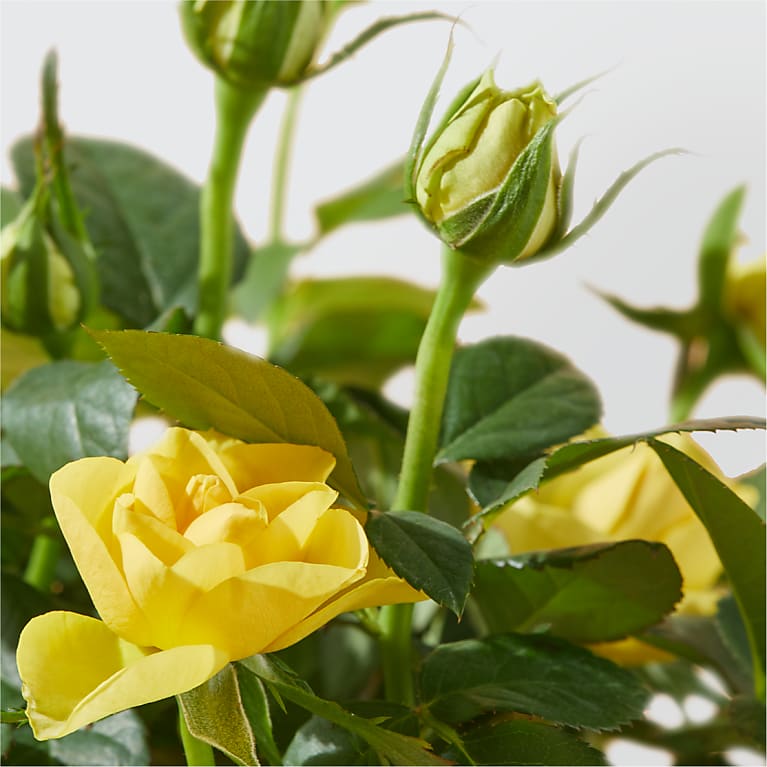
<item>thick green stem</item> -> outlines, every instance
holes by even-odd
[[[394,509],[427,512],[433,462],[436,454],[445,397],[458,327],[478,287],[494,267],[446,248],[444,252],[442,281],[418,350],[415,367],[416,373],[414,404],[409,417],[402,467]],[[387,699],[409,705],[414,703],[411,654],[412,605],[393,605],[382,608],[380,621],[382,630],[381,643],[385,690]]]
[[[199,294],[199,307],[194,329],[198,335],[218,339],[225,319],[232,271],[234,222],[233,211],[233,199],[243,146],[251,121],[266,95],[267,90],[251,92],[238,89],[217,77],[215,95],[217,119],[212,158],[207,180],[201,196],[200,213],[200,256],[198,276]]]
[[[45,533],[40,533],[35,538],[23,579],[30,585],[44,592],[48,592],[54,579],[60,552],[60,541]]]
[[[211,767],[215,765],[215,760],[213,750],[211,746],[192,735],[187,726],[180,702],[179,703],[179,731],[186,759],[186,764],[190,767]]]

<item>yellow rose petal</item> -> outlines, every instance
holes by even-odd
[[[204,645],[186,646],[149,654],[119,638],[101,621],[72,613],[52,612],[33,619],[22,631],[17,651],[17,661],[22,682],[22,692],[28,704],[27,715],[36,738],[45,739],[61,737],[113,713],[185,692],[206,681],[227,664],[228,658],[216,648]]]
[[[113,520],[113,532],[118,538],[121,533],[130,533],[140,540],[166,565],[172,565],[182,556],[193,547],[193,543],[189,541],[173,528],[167,526],[156,517],[139,512],[124,505],[119,498],[115,505]]]
[[[333,493],[333,499],[325,505],[326,509],[335,499],[338,494],[322,482],[283,482],[276,484],[271,484],[254,487],[238,496],[235,500],[242,503],[257,503],[262,504],[271,520],[282,513],[289,507],[308,495],[313,493],[323,497]]]
[[[268,523],[268,517],[265,510],[260,502],[255,502],[250,506],[245,506],[239,503],[233,502],[217,507],[200,516],[191,523],[184,533],[185,538],[198,546],[216,542],[231,542],[245,548],[259,532],[265,529]]]
[[[131,459],[137,463],[136,476],[133,488],[136,509],[148,515],[153,516],[173,529],[177,528],[174,504],[169,491],[163,479],[158,465],[159,459],[150,455],[142,455],[141,460]]]
[[[363,528],[348,511],[338,508],[330,508],[323,513],[312,531],[303,544],[300,558],[306,562],[330,564],[354,569],[367,566],[369,545]]]
[[[140,645],[152,644],[148,624],[132,596],[118,565],[120,558],[119,544],[112,534],[112,510],[116,499],[126,488],[126,483],[135,471],[113,458],[87,458],[68,464],[53,474],[50,480],[51,499],[58,521],[77,566],[99,614],[111,629],[130,641]]]

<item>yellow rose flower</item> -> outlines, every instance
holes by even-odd
[[[683,577],[683,598],[676,611],[691,614],[712,614],[723,591],[717,585],[722,573],[722,565],[706,530],[652,449],[641,442],[591,462],[578,469],[543,484],[537,492],[526,496],[513,503],[498,517],[496,524],[507,540],[511,554],[631,539],[642,539],[664,543],[670,548]],[[724,481],[747,502],[752,500],[751,488],[724,478],[712,458],[687,434],[666,435],[661,439],[682,451]],[[622,662],[635,663],[667,657],[644,643],[629,639],[597,646],[598,651]],[[606,436],[592,431],[586,437]]]
[[[51,612],[35,618],[23,629],[16,654],[29,721],[37,739],[58,738],[112,713],[188,691],[209,679],[231,661],[258,653],[275,651],[295,643],[342,612],[387,603],[416,601],[425,597],[393,574],[370,548],[360,521],[346,509],[332,507],[338,494],[324,483],[336,463],[332,455],[316,447],[285,444],[247,444],[213,432],[201,433],[174,427],[151,449],[124,462],[108,457],[86,458],[66,465],[51,477],[50,486],[54,512],[102,621],[69,612]]]

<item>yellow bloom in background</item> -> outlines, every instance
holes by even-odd
[[[251,445],[213,432],[201,433],[173,427],[155,447],[124,462],[110,457],[87,458],[68,464],[51,477],[50,488],[56,516],[101,620],[66,612],[52,612],[33,618],[20,635],[17,659],[29,721],[37,739],[58,738],[112,713],[188,691],[214,676],[226,663],[258,653],[275,651],[295,643],[342,612],[387,603],[419,601],[425,597],[393,574],[370,548],[361,524],[350,511],[332,506],[338,494],[324,483],[335,465],[334,457],[317,447],[282,444]]]
[[[497,518],[496,525],[504,535],[512,554],[632,539],[642,539],[666,544],[674,556],[683,578],[683,598],[676,611],[691,614],[712,614],[724,592],[718,585],[723,568],[706,530],[652,449],[641,443],[600,458],[542,485],[539,490],[514,502]],[[747,502],[752,500],[752,488],[724,478],[712,458],[687,434],[665,435],[662,440],[682,451],[724,481]],[[647,645],[632,639],[600,645],[595,649],[623,662],[641,662],[662,657]],[[602,433],[589,432],[588,437],[606,436]]]
[[[726,314],[737,324],[746,328],[752,333],[760,348],[764,349],[767,339],[766,323],[767,319],[767,256],[746,264],[731,263],[726,274],[723,303]]]

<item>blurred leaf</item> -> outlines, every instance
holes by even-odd
[[[406,205],[403,184],[403,162],[400,161],[383,170],[367,181],[333,198],[319,204],[315,209],[315,214],[319,228],[319,237],[325,236],[345,224],[385,219],[410,212],[410,208]]]
[[[4,434],[24,464],[39,481],[47,483],[50,474],[68,462],[87,456],[113,456],[124,459],[127,455],[129,429],[137,398],[135,390],[125,382],[110,362],[90,363],[64,360],[34,368],[17,379],[3,396],[2,410]]]
[[[319,446],[335,456],[337,465],[328,481],[349,500],[364,506],[364,502],[341,434],[335,421],[319,398],[299,380],[285,371],[263,360],[217,342],[197,337],[138,331],[96,332],[94,335],[127,378],[150,402],[191,428],[198,429],[214,428],[226,434],[248,442],[284,442]]]
[[[461,615],[472,583],[474,562],[471,546],[455,527],[420,512],[408,511],[396,511],[384,512],[370,511],[365,527],[369,540],[383,560],[396,574],[443,606],[447,607],[457,615]]]
[[[735,598],[730,594],[719,600],[717,607],[717,613],[715,617],[716,626],[724,644],[731,654],[733,659],[742,670],[744,675],[751,677],[753,673],[748,635]]]
[[[4,227],[18,216],[23,206],[24,202],[23,198],[15,191],[5,187],[0,187],[0,228]]]
[[[690,339],[695,335],[698,316],[696,310],[681,311],[659,307],[650,309],[646,309],[632,306],[618,297],[596,290],[592,290],[595,294],[604,300],[625,317],[645,327],[655,330],[672,334],[682,339]]]
[[[40,340],[33,336],[13,332],[2,326],[0,333],[2,352],[2,364],[0,368],[1,387],[3,391],[20,375],[30,369],[46,363],[50,361],[50,357]]]
[[[765,419],[746,416],[735,416],[709,419],[695,419],[636,434],[571,442],[555,450],[550,455],[533,460],[521,471],[512,478],[499,494],[500,481],[496,476],[493,482],[487,482],[483,479],[478,482],[470,482],[470,486],[480,493],[478,499],[483,505],[483,511],[477,516],[490,518],[496,514],[508,503],[520,497],[525,493],[538,487],[540,483],[573,470],[589,462],[631,445],[674,432],[711,431],[749,429],[765,429]],[[478,465],[480,471],[487,471],[482,463]],[[493,493],[499,493],[494,497],[489,497]]]
[[[736,478],[739,483],[744,483],[756,489],[758,493],[758,499],[754,511],[764,523],[766,516],[766,511],[765,504],[767,493],[767,466],[763,465],[751,473]]]
[[[97,265],[101,286],[101,300],[105,306],[121,315],[128,323],[142,327],[148,325],[165,309],[182,305],[191,315],[196,307],[197,265],[199,246],[199,188],[173,168],[146,152],[119,142],[72,137],[65,143],[70,182],[98,257]],[[11,157],[23,194],[28,197],[34,185],[34,164],[32,138],[24,138],[12,148]],[[235,240],[235,281],[241,274],[249,250],[238,229]]]
[[[766,567],[764,524],[748,505],[716,477],[683,453],[664,443],[652,440],[648,443],[656,451],[674,481],[707,530],[728,577],[743,618],[751,648],[757,693],[760,697],[764,697],[765,651],[765,605],[767,598],[764,575]]]
[[[543,629],[574,642],[596,642],[617,640],[655,624],[681,599],[681,577],[670,551],[663,544],[636,540],[521,555],[495,560],[477,561],[475,584],[472,594],[491,632],[498,633],[516,630],[527,632]]]
[[[310,712],[348,730],[362,739],[382,758],[393,764],[428,765],[443,765],[447,763],[429,751],[425,742],[416,738],[385,730],[370,720],[354,715],[337,704],[317,697],[310,688],[273,655],[255,655],[238,662],[240,666],[259,677],[273,691]]]
[[[394,372],[413,361],[434,300],[434,292],[404,281],[383,277],[351,277],[325,280],[305,280],[295,285],[274,308],[270,316],[271,344],[270,359],[300,375],[318,376],[344,384],[376,389]]]
[[[753,698],[741,697],[733,698],[727,711],[728,716],[734,728],[742,735],[763,751],[765,750],[765,724],[767,717],[764,703]]]
[[[127,710],[96,722],[63,738],[51,740],[49,744],[50,755],[61,764],[89,766],[106,765],[149,765],[150,755],[143,723],[135,711]]]
[[[206,683],[178,696],[183,715],[190,733],[198,739],[215,747],[236,761],[248,765],[259,765],[253,729],[244,708],[237,674],[232,664],[228,664]]]
[[[601,408],[598,394],[592,383],[559,353],[526,339],[508,337],[492,339],[456,350],[445,402],[439,461],[511,459],[532,456],[581,432],[599,420]]]
[[[698,265],[699,295],[700,305],[716,313],[720,313],[727,265],[738,239],[738,221],[745,196],[745,187],[741,185],[728,194],[719,204],[708,223],[702,241]]]
[[[463,739],[465,748],[476,764],[501,765],[607,765],[604,755],[598,750],[564,729],[538,722],[521,720],[507,720],[488,724],[470,731]],[[447,756],[457,759],[458,755],[448,751]]]
[[[467,641],[439,646],[424,660],[421,676],[421,690],[424,701],[434,716],[447,722],[463,722],[474,718],[484,712],[517,712],[540,717],[554,723],[599,731],[612,730],[641,716],[648,697],[647,692],[631,673],[602,658],[557,638],[540,635],[509,635]]]

